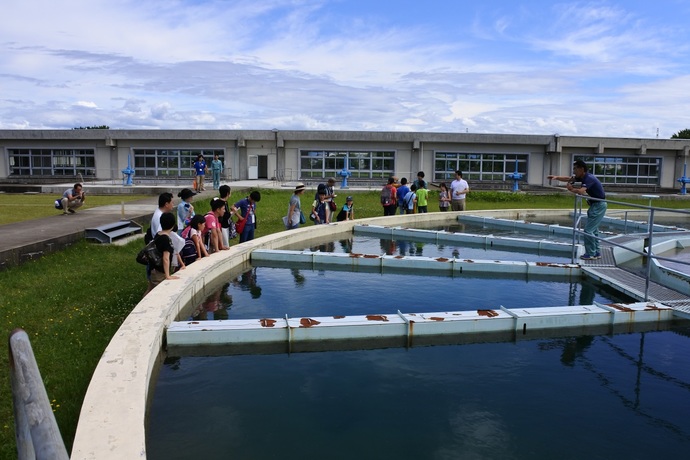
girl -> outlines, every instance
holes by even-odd
[[[209,256],[205,246],[202,241],[202,234],[205,228],[205,217],[201,215],[195,215],[192,219],[189,224],[183,231],[181,236],[185,239],[185,246],[181,253],[182,258],[185,264],[188,265],[199,258]]]
[[[439,208],[441,212],[447,212],[450,206],[451,196],[446,184],[442,182],[439,187],[440,187],[439,198]]]

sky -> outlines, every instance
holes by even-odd
[[[690,127],[690,1],[684,0],[545,1],[541,0],[79,0],[23,0],[4,7],[0,39],[0,129],[63,129],[106,125],[113,129],[247,129],[448,132],[663,138]]]

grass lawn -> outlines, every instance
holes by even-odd
[[[0,207],[5,211],[0,214],[0,225],[52,216],[62,212],[62,210],[55,209],[54,202],[59,196],[51,194],[16,194],[0,193]],[[87,192],[87,197],[81,210],[99,206],[117,204],[133,201],[151,197],[144,195],[93,195]]]
[[[138,302],[146,287],[144,267],[135,263],[135,257],[142,245],[142,241],[135,241],[123,246],[110,246],[81,242],[64,250],[4,271],[0,277],[0,329],[6,338],[14,328],[23,328],[28,334],[65,443],[70,451],[82,401],[94,369],[103,351],[123,320]],[[474,192],[468,196],[468,210],[490,209],[573,208],[573,198],[568,195],[546,195],[538,196],[493,192]],[[262,190],[262,199],[257,207],[257,237],[283,230],[282,216],[286,214],[291,192],[280,190]],[[0,459],[16,458],[12,402],[8,372],[3,372],[0,387]],[[0,195],[0,205],[14,207],[12,212],[4,212],[27,220],[54,214],[53,195]],[[353,192],[356,219],[382,215],[378,191]],[[117,203],[123,200],[133,200],[141,197],[108,197],[88,196],[88,206]],[[686,201],[654,200],[657,206],[680,208],[687,205]],[[3,339],[0,360],[3,369],[8,369],[7,339]],[[313,192],[307,191],[301,198],[303,210],[307,213],[313,199]],[[209,209],[208,200],[194,202],[197,213],[204,213]],[[437,191],[431,193],[429,210],[437,211]],[[339,190],[338,204],[342,204],[346,194]],[[238,201],[244,195],[234,194],[231,201]],[[637,204],[646,204],[646,200],[636,200]],[[68,276],[75,281],[64,282]]]

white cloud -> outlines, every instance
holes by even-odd
[[[662,0],[646,6],[619,1],[555,4],[526,0],[518,6],[508,1],[475,7],[433,0],[407,14],[394,8],[393,0],[382,0],[362,10],[360,2],[328,2],[320,0],[154,1],[144,2],[95,0],[86,6],[80,1],[25,0],[5,11],[0,58],[0,128],[66,128],[103,123],[114,128],[193,128],[414,130],[577,134],[588,135],[639,136],[660,125],[663,138],[690,126],[687,113],[688,37],[680,2]]]

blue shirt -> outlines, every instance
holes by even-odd
[[[199,161],[197,161],[193,164],[196,174],[196,175],[200,176],[205,175],[206,166],[206,162],[203,160]]]
[[[404,199],[407,194],[410,190],[408,186],[407,185],[403,185],[399,187],[398,187],[396,192],[397,198],[398,203],[401,203]]]
[[[600,181],[593,175],[587,172],[582,179],[582,184],[586,189],[587,194],[591,197],[601,199],[605,199],[606,197],[603,187]],[[590,204],[594,203],[588,201],[589,205]]]

